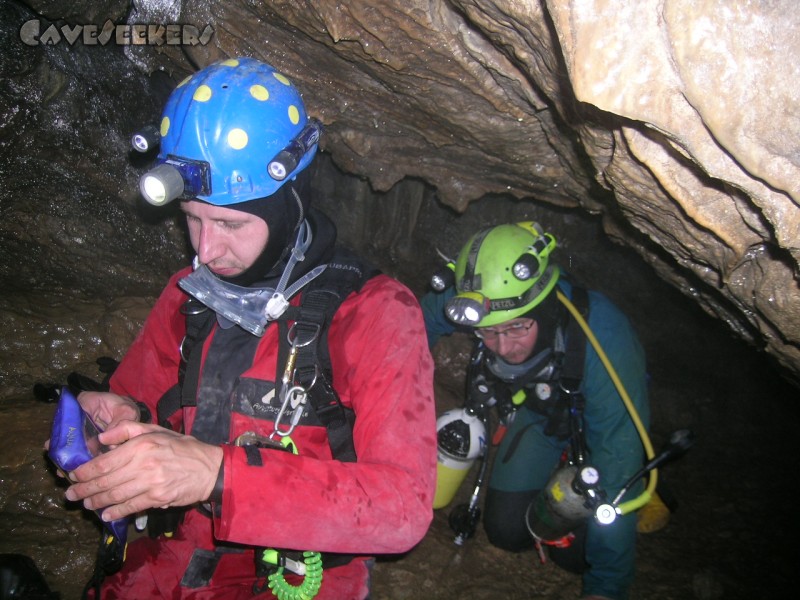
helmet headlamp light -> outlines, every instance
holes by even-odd
[[[159,129],[153,125],[148,125],[143,127],[138,131],[134,133],[131,139],[131,144],[134,150],[141,153],[146,153],[158,145],[161,137]]]
[[[291,141],[289,145],[280,152],[268,165],[267,169],[270,176],[277,181],[282,181],[291,173],[295,170],[305,155],[318,144],[321,132],[321,125],[318,120],[310,118],[305,126],[298,136]]]
[[[446,305],[446,312],[449,319],[455,323],[460,325],[475,326],[490,312],[490,300],[478,292],[463,292],[458,294],[449,300]]]
[[[172,156],[168,156],[166,160],[143,175],[140,180],[140,190],[144,198],[151,204],[158,206],[164,205],[178,198],[190,199],[200,196],[209,196],[211,192],[208,163],[201,161],[195,161]]]
[[[540,270],[540,261],[534,256],[530,254],[523,254],[512,267],[512,272],[517,279],[521,281],[525,281],[537,276]]]
[[[496,299],[491,299],[476,291],[466,291],[459,293],[448,301],[445,308],[448,319],[460,325],[477,326],[488,316],[493,313],[502,314],[523,308],[535,302],[537,304],[550,293],[559,277],[560,269],[553,265],[548,265],[541,277],[526,291],[521,296]]]
[[[455,267],[454,263],[450,262],[436,271],[431,278],[431,287],[437,292],[441,292],[455,284],[455,276],[454,271]]]
[[[527,222],[517,224],[521,227],[531,232],[536,238],[532,245],[528,248],[526,253],[519,257],[514,264],[512,268],[512,272],[517,279],[521,281],[538,278],[542,273],[543,268],[547,266],[547,258],[556,246],[556,242],[554,236],[548,233],[542,232],[535,223]]]

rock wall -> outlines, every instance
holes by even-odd
[[[408,177],[434,185],[440,201],[462,212],[486,194],[506,194],[530,203],[574,207],[602,216],[609,237],[636,250],[665,279],[729,326],[735,333],[776,358],[791,373],[800,378],[800,293],[798,287],[799,169],[797,88],[800,15],[793,0],[535,0],[527,3],[508,0],[351,0],[344,2],[273,1],[212,3],[208,0],[140,0],[130,3],[109,0],[101,5],[53,0],[30,0],[24,3],[48,19],[78,22],[185,23],[214,28],[210,43],[190,45],[126,45],[125,56],[146,73],[166,73],[173,81],[214,60],[236,55],[257,56],[279,67],[302,89],[310,111],[326,125],[323,146],[342,170],[367,178],[376,191],[386,191]]]

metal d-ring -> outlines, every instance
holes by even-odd
[[[320,333],[321,329],[320,324],[312,324],[314,328],[314,333],[308,340],[301,343],[297,342],[295,329],[296,331],[297,321],[291,325],[287,334],[287,341],[292,345],[298,348],[304,347],[309,345],[315,341],[318,337]]]

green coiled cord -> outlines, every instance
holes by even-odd
[[[303,554],[306,571],[302,583],[295,586],[286,581],[283,575],[285,567],[280,567],[273,573],[268,576],[268,586],[279,600],[312,600],[318,593],[322,583],[323,575],[323,569],[321,556],[320,552],[306,551]]]

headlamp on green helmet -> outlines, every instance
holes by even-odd
[[[488,228],[474,235],[461,251],[455,264],[455,281],[457,294],[447,302],[445,311],[449,319],[457,324],[475,327],[491,327],[521,316],[542,302],[554,288],[560,276],[560,269],[555,265],[549,263],[549,256],[557,244],[553,234],[545,233],[538,224],[531,222],[521,222]]]
[[[432,276],[430,282],[431,287],[437,292],[442,292],[455,284],[455,277],[454,273],[455,269],[455,261],[445,255],[437,249],[440,256],[445,261],[445,265],[439,268]]]

